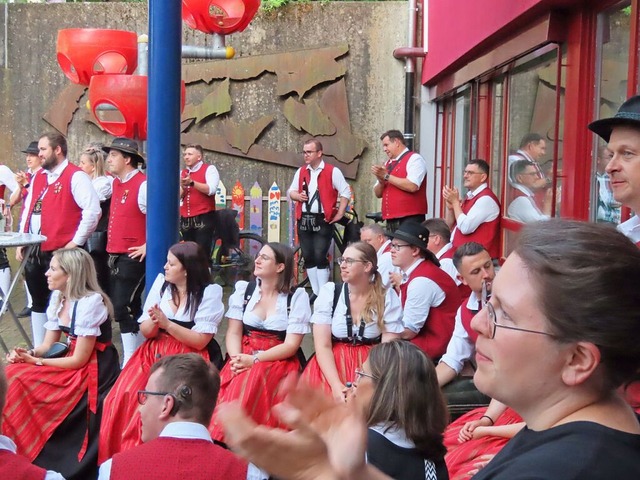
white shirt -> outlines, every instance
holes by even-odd
[[[97,194],[100,202],[103,202],[110,198],[112,194],[112,185],[114,178],[111,176],[103,175],[92,179],[92,183],[93,187]]]
[[[5,450],[10,452],[16,455],[16,446],[14,442],[8,437],[0,434],[0,450]],[[55,471],[47,470],[45,475],[44,480],[65,480],[63,476]],[[24,462],[29,462],[25,457]]]
[[[146,211],[147,188],[147,182],[145,179],[140,185],[137,201],[138,202],[138,206],[141,212],[146,215],[147,209]],[[125,183],[129,181],[135,175],[141,173],[136,168],[125,175],[124,179],[120,179],[121,183]]]
[[[403,317],[404,327],[417,334],[423,327],[429,314],[430,308],[439,306],[446,299],[446,294],[438,284],[429,278],[423,277],[415,277],[409,284],[407,288],[407,298],[404,304]],[[418,259],[403,274],[403,284],[407,282],[410,275],[421,262],[426,261],[423,259]]]
[[[637,243],[640,241],[640,216],[636,215],[635,216],[626,221],[622,223],[617,227],[619,231],[629,238],[632,242]]]
[[[205,426],[198,423],[184,421],[182,422],[173,422],[166,425],[158,437],[167,437],[180,439],[199,440],[205,440],[213,443],[210,434]],[[246,480],[267,480],[270,476],[261,470],[253,464],[249,463],[247,473]],[[110,476],[112,463],[112,459],[109,459],[100,466],[98,480],[107,480],[111,478]],[[163,455],[167,452],[158,452],[158,455]],[[180,462],[180,459],[175,460]]]
[[[532,192],[526,187],[519,184],[515,184],[514,187],[524,193],[525,193],[525,196],[517,196],[510,204],[507,211],[508,217],[524,223],[528,223],[543,220],[547,220],[551,217],[542,213],[537,206]]]
[[[472,341],[462,323],[462,306],[458,308],[455,319],[455,325],[453,334],[448,344],[446,352],[439,362],[443,362],[458,374],[462,371],[465,362],[473,358],[475,351],[475,343]],[[474,311],[478,309],[478,304],[479,300],[475,292],[472,292],[466,304],[467,308]]]
[[[93,336],[98,337],[101,333],[100,327],[104,322],[108,320],[108,311],[103,299],[99,293],[92,293],[87,296],[77,300],[77,307],[74,329],[74,334],[78,336]],[[48,330],[60,330],[61,319],[58,317],[63,306],[62,302],[60,302],[61,292],[56,290],[52,292],[49,304],[46,312],[47,316],[47,321],[44,326]],[[69,324],[65,326],[70,328],[72,319],[74,306],[76,301],[70,301],[70,307],[68,311],[69,319]]]
[[[16,181],[13,173],[8,167],[4,165],[0,165],[0,185],[4,185],[9,188],[11,192],[15,191],[18,187],[18,185]]]
[[[490,222],[498,218],[500,211],[500,207],[491,196],[483,196],[476,201],[467,214],[461,213],[456,220],[456,225],[451,235],[452,242],[458,230],[463,234],[467,235],[473,233],[483,223]],[[485,189],[489,187],[484,183],[471,192],[467,192],[467,200],[471,200]]]
[[[331,330],[333,335],[339,338],[344,338],[348,337],[348,333],[346,323],[346,305],[344,299],[344,289],[341,289],[340,295],[335,310],[332,314],[335,286],[334,282],[329,282],[322,286],[319,294],[314,304],[314,313],[312,317],[311,322],[315,324],[324,324],[331,325]],[[385,296],[385,308],[383,320],[385,328],[385,333],[402,333],[404,329],[402,322],[402,310],[399,297],[393,289],[387,289]],[[377,317],[374,313],[373,321],[365,325],[363,337],[371,339],[380,336],[382,333],[378,326]],[[360,319],[353,318],[353,328],[352,335],[358,333],[360,325]]]
[[[386,288],[388,288],[390,284],[390,274],[395,273],[400,271],[400,269],[392,264],[392,259],[390,251],[384,252],[385,248],[392,242],[390,240],[386,240],[378,250],[377,253],[378,264],[377,269],[381,276],[383,285]]]
[[[209,164],[205,174],[205,182],[209,188],[208,196],[215,195],[217,190],[220,179],[220,177],[216,167]],[[202,160],[192,167],[188,167],[186,168],[189,174],[196,172],[205,165]]]
[[[191,330],[198,333],[209,334],[216,334],[224,312],[222,298],[223,292],[221,286],[212,283],[205,288],[201,302],[195,314],[194,319],[195,326]],[[162,312],[170,319],[185,323],[191,322],[191,310],[186,310],[181,305],[175,313],[174,313],[171,307],[171,290],[168,285],[161,296],[160,292],[165,281],[164,274],[158,274],[146,298],[141,316],[138,320],[139,324],[150,318],[148,312],[151,307],[157,304]]]
[[[299,168],[294,175],[292,182],[287,192],[288,197],[291,198],[291,192],[299,190],[299,184],[300,172],[303,167],[310,171],[310,176],[308,188],[308,196],[310,201],[318,189],[318,176],[326,165],[323,159],[315,170],[309,165]],[[332,186],[338,192],[338,196],[350,199],[351,193],[349,185],[346,181],[341,171],[335,166],[332,173]],[[312,213],[320,213],[320,200],[318,195],[318,199],[309,205],[309,210],[307,210],[307,202],[302,202],[302,211]]]
[[[310,333],[310,326],[311,312],[308,293],[302,288],[297,288],[292,297],[289,314],[287,318],[287,302],[288,294],[284,293],[279,294],[276,301],[276,311],[264,320],[254,314],[253,310],[261,297],[260,283],[259,280],[243,314],[243,304],[248,282],[244,281],[237,281],[234,292],[229,299],[229,308],[225,315],[230,319],[241,320],[248,326],[264,330],[283,331],[293,334],[305,334]]]
[[[76,171],[71,178],[71,193],[76,203],[82,211],[82,215],[75,234],[71,241],[77,245],[83,245],[91,233],[95,230],[101,215],[100,201],[96,192],[88,175],[82,171]],[[66,159],[52,171],[41,170],[36,173],[31,183],[34,183],[36,175],[47,175],[47,182],[49,186],[56,182],[70,162]],[[41,192],[34,193],[33,186],[30,187],[23,211],[20,226],[20,231],[24,231],[29,211],[33,196]],[[29,226],[28,233],[41,234],[41,224],[39,215],[33,215]]]
[[[453,279],[458,287],[462,282],[458,277],[458,272],[451,258],[447,258],[443,259],[441,257],[448,251],[453,247],[453,243],[449,242],[441,249],[436,253],[436,257],[440,263],[440,268],[444,271]]]

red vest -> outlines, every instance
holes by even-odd
[[[500,255],[499,245],[500,241],[500,213],[497,218],[491,221],[481,223],[474,232],[468,234],[464,234],[457,228],[452,242],[455,249],[468,242],[476,242],[482,245],[488,252],[492,258],[498,258]],[[487,187],[477,195],[471,199],[466,199],[462,201],[461,208],[464,214],[468,214],[478,199],[487,196],[493,199],[500,207],[500,203],[494,193]]]
[[[47,471],[40,467],[33,465],[24,457],[11,452],[7,450],[0,450],[0,478],[3,479],[28,480],[42,480],[45,478]]]
[[[138,203],[138,195],[141,184],[146,180],[146,176],[139,172],[123,184],[117,176],[113,182],[108,230],[107,252],[113,254],[127,253],[129,248],[146,244],[146,215],[140,211]]]
[[[334,166],[325,162],[324,167],[318,176],[318,187],[320,201],[325,219],[328,223],[334,217],[337,212],[336,204],[338,196],[338,191],[333,186],[332,177]],[[310,179],[310,171],[305,167],[300,168],[298,191],[303,192],[303,180],[309,185]],[[302,202],[296,202],[296,219],[300,220],[302,213]]]
[[[426,177],[419,187],[417,191],[412,193],[404,191],[390,184],[385,182],[383,186],[382,203],[382,215],[383,219],[394,219],[414,215],[421,215],[427,213],[426,185]],[[390,174],[400,178],[406,178],[407,174],[407,165],[410,158],[414,153],[410,151],[402,155]]]
[[[42,197],[41,224],[41,233],[48,238],[41,246],[42,251],[53,251],[63,247],[72,240],[76,232],[82,216],[82,210],[77,204],[72,194],[71,187],[71,179],[76,172],[81,171],[79,167],[69,163],[64,169],[59,178],[52,184],[48,185],[46,172],[39,170],[33,179],[31,188],[33,193],[24,232],[28,232],[32,214],[38,200]]]
[[[409,276],[408,281],[401,285],[401,300],[403,309],[406,301],[408,286],[413,279],[419,277],[426,277],[435,282],[445,292],[445,299],[439,306],[430,308],[425,324],[417,335],[410,341],[418,346],[435,362],[444,354],[449,341],[453,333],[455,322],[455,316],[460,303],[460,293],[455,283],[448,274],[428,260],[423,260],[412,272]]]
[[[215,210],[215,195],[210,196],[199,191],[194,187],[183,187],[185,193],[180,206],[180,217],[194,217]],[[195,172],[191,172],[190,176],[193,181],[200,183],[206,183],[206,172],[212,165],[204,164]],[[180,175],[184,178],[189,172],[185,168]]]
[[[111,480],[180,480],[184,479],[197,480],[245,480],[247,473],[247,464],[238,458],[233,453],[205,440],[193,439],[180,439],[168,437],[161,437],[149,442],[117,454],[113,458],[111,472]]]
[[[384,249],[383,248],[382,254],[386,253],[391,252],[392,249],[391,244],[392,243],[388,243]]]
[[[478,310],[470,310],[467,305],[469,299],[468,297],[464,299],[460,308],[461,310],[461,316],[462,324],[472,342],[475,344],[478,336],[477,332],[471,328],[471,321],[478,312]]]

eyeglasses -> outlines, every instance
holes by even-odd
[[[345,257],[340,257],[336,260],[339,265],[341,265],[345,263],[349,266],[354,265],[352,264],[358,262],[361,263],[367,263],[367,261],[366,260],[362,260]]]
[[[150,396],[159,396],[174,395],[170,392],[158,392],[142,390],[137,391],[137,400],[140,405],[145,405],[147,401],[147,397]]]
[[[318,150],[303,150],[302,153],[305,156],[311,155],[312,154],[318,152]]]
[[[464,172],[463,170],[463,175],[470,175],[483,174],[483,172],[478,172],[465,170]]]
[[[255,259],[256,260],[260,259],[260,260],[264,261],[268,261],[273,259],[273,258],[265,254],[256,254]]]
[[[527,329],[511,326],[504,325],[497,322],[497,316],[495,310],[491,302],[487,302],[485,305],[488,311],[488,318],[493,324],[492,334],[490,338],[494,340],[497,328],[498,327],[513,330],[536,334],[545,335],[554,338],[557,336],[547,332]]]
[[[409,247],[413,245],[407,244],[402,244],[392,243],[391,242],[390,247],[396,251],[398,251],[403,247]]]
[[[362,378],[360,377],[365,377],[369,378],[373,380],[377,380],[379,378],[374,375],[365,372],[361,370],[356,368],[355,371],[355,381],[357,382]]]

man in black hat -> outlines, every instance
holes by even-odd
[[[439,262],[428,248],[430,231],[418,222],[406,221],[398,229],[389,235],[393,238],[391,246],[392,263],[402,270],[403,281],[400,287],[400,295],[403,308],[403,320],[405,327],[402,337],[415,343],[436,363],[443,354],[453,333],[456,312],[461,302],[460,294],[455,283],[448,274],[439,268]]]
[[[25,268],[25,273],[29,290],[33,300],[31,320],[33,332],[34,347],[40,345],[44,339],[45,333],[44,325],[47,320],[46,310],[50,295],[45,275],[54,251],[61,248],[71,248],[84,245],[87,239],[95,229],[101,215],[101,211],[98,197],[87,174],[67,160],[67,142],[65,137],[57,132],[49,132],[42,135],[38,142],[38,155],[42,162],[42,169],[33,176],[26,200],[21,220],[20,232],[42,234],[48,238],[40,245],[40,252],[31,257]],[[17,259],[22,261],[23,249],[19,247],[16,254]]]
[[[110,277],[110,295],[113,303],[115,320],[119,323],[123,347],[123,367],[131,356],[144,339],[140,333],[137,321],[142,312],[141,296],[144,286],[146,246],[146,197],[147,189],[146,176],[137,169],[144,166],[144,159],[138,150],[138,142],[127,138],[115,138],[110,146],[102,147],[107,154],[107,165],[114,178],[109,220],[107,231],[107,251],[109,255]]]
[[[614,117],[598,120],[590,124],[588,128],[608,143],[608,148],[614,154],[605,169],[610,178],[610,184],[614,199],[633,210],[637,215],[618,226],[618,229],[635,243],[640,246],[640,203],[640,96],[634,96],[623,103]]]

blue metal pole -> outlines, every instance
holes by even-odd
[[[158,273],[162,271],[168,248],[178,240],[179,165],[180,153],[180,111],[181,57],[182,30],[181,11],[182,2],[174,0],[149,1],[149,68],[148,91],[148,137],[147,168],[148,182],[147,205],[147,242],[146,287],[148,291]]]

